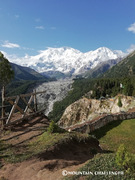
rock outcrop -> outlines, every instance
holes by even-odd
[[[97,117],[102,115],[103,114],[111,114],[123,112],[127,112],[130,108],[134,107],[135,103],[135,98],[128,96],[120,95],[117,96],[113,98],[97,100],[95,99],[89,99],[85,98],[85,97],[75,102],[66,108],[66,109],[63,115],[58,123],[60,126],[64,128],[75,125],[76,124],[80,124],[89,121],[91,121]],[[119,96],[121,96],[122,107],[119,107],[118,104],[118,100]]]

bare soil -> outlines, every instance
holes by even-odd
[[[96,144],[94,141],[88,142],[79,142],[71,141],[71,142],[53,147],[47,151],[38,155],[38,156],[34,157],[29,160],[14,164],[4,163],[3,167],[0,170],[0,178],[6,178],[3,180],[59,180],[63,179],[64,176],[62,174],[63,170],[70,171],[75,171],[83,165],[90,159],[94,156],[91,153],[91,146],[99,152],[101,151],[100,147],[98,145],[98,141]],[[27,143],[34,140],[36,138],[43,133],[44,129],[47,128],[49,123],[45,116],[42,115],[34,118],[29,121],[26,121],[13,127],[9,127],[12,129],[6,134],[2,134],[1,132],[1,137],[2,139],[16,147],[19,151],[24,151],[20,149],[22,145],[24,149]]]
[[[30,119],[23,120],[22,122],[15,125],[12,125],[6,128],[5,135],[2,131],[1,134],[1,139],[6,141],[8,143],[14,145],[19,145],[27,143],[33,139],[34,140],[37,136],[41,135],[48,126],[49,125],[49,121],[48,120],[44,114],[41,114],[35,117],[31,117]]]

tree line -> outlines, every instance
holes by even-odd
[[[128,96],[135,96],[135,77],[126,77],[124,78],[111,78],[93,79],[76,79],[73,84],[72,86],[73,88],[63,100],[58,102],[54,103],[53,110],[49,115],[49,118],[55,121],[56,122],[60,119],[66,108],[68,106],[79,99],[84,96],[87,97],[88,97],[87,94],[90,90],[92,93],[89,97],[90,98],[96,99],[100,99],[102,97],[106,98],[111,97],[113,97],[120,93]]]

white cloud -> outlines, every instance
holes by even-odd
[[[4,55],[10,62],[16,63],[20,64],[18,63],[19,61],[18,62],[19,57],[18,59],[17,55],[13,54],[8,54],[7,52],[3,51],[1,51]]]
[[[128,53],[130,53],[134,51],[135,49],[135,44],[132,44],[127,50]]]
[[[135,33],[135,23],[133,23],[133,25],[132,23],[128,29],[128,31],[130,31],[134,33]]]
[[[20,65],[25,66],[27,66],[27,64],[31,56],[30,56],[26,54],[26,55],[21,57],[15,54],[8,54],[7,52],[3,51],[1,51],[4,55],[9,61],[10,62]]]
[[[10,41],[6,41],[0,46],[8,48],[20,48],[20,45],[13,43],[8,42]]]
[[[37,29],[44,30],[45,29],[44,26],[36,26],[35,28]]]

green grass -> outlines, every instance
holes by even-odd
[[[117,179],[124,180],[131,180],[135,179],[135,173],[126,173],[125,169],[123,168],[118,167],[118,166],[115,162],[115,153],[120,145],[121,144],[125,144],[126,147],[129,153],[134,153],[135,155],[135,138],[134,140],[135,134],[135,119],[131,119],[131,120],[120,121],[116,121],[112,122],[96,131],[91,134],[97,137],[97,138],[100,142],[100,144],[104,150],[108,150],[109,151],[104,151],[104,153],[95,155],[94,159],[89,160],[87,164],[77,171],[89,171],[93,172],[98,171],[108,171],[106,172],[113,171],[123,171],[125,175],[114,176],[116,175],[108,175],[106,176],[102,175],[92,176],[94,175],[85,176],[85,180],[97,180],[101,179],[106,180],[113,180]],[[4,144],[1,140],[0,143],[0,159],[4,159],[8,162],[13,163],[20,162],[25,160],[39,155],[39,154],[44,152],[54,146],[58,144],[62,144],[66,142],[68,142],[72,139],[74,139],[78,141],[84,141],[89,138],[91,138],[92,137],[88,135],[75,132],[69,133],[68,132],[62,133],[51,133],[45,132],[35,140],[30,143],[21,151],[9,145]],[[64,178],[67,179],[76,180],[82,177],[78,176],[71,176],[73,177]],[[109,152],[113,152],[114,153],[109,153]]]
[[[131,119],[131,120],[118,121],[114,121],[90,134],[94,136],[99,140],[100,144],[104,151],[102,154],[98,154],[92,159],[84,166],[78,170],[76,171],[84,171],[88,172],[88,171],[92,172],[99,171],[107,171],[105,172],[114,171],[123,171],[125,175],[114,176],[116,175],[97,175],[93,175],[83,176],[83,180],[109,180],[134,180],[135,178],[135,172],[129,173],[126,172],[124,168],[125,167],[121,168],[116,164],[115,159],[115,153],[120,145],[120,144],[124,144],[128,152],[131,153],[135,154],[135,119]],[[82,179],[80,175],[68,177],[66,177],[65,180],[77,180]]]
[[[5,142],[0,141],[0,160],[3,159],[7,162],[12,163],[22,162],[23,161],[31,158],[44,152],[50,148],[56,145],[61,144],[68,142],[73,139],[78,141],[84,141],[87,139],[92,138],[90,135],[86,134],[82,134],[75,132],[71,133],[67,132],[63,133],[51,133],[45,132],[40,136],[36,139],[37,140],[31,142],[23,147],[14,147],[9,144],[5,144]]]
[[[89,160],[89,162],[84,166],[77,171],[80,172],[86,171],[84,172],[90,172],[94,173],[91,175],[91,174],[87,176],[82,176],[86,179],[84,180],[134,180],[135,178],[135,173],[128,173],[123,169],[116,165],[115,160],[115,155],[113,154],[97,154],[93,159]],[[79,180],[81,179],[81,175],[77,175],[70,177],[66,177],[65,180]],[[124,173],[120,175],[109,175],[110,170],[112,172],[121,171]],[[105,175],[94,175],[98,173],[95,172],[104,172],[107,174]]]
[[[44,132],[37,140],[29,144],[29,150],[32,151],[33,156],[34,155],[41,153],[45,150],[47,150],[54,146],[59,144],[63,144],[69,142],[71,140],[75,140],[79,142],[80,141],[84,141],[92,138],[91,136],[87,134],[83,134],[76,132],[68,133],[70,132],[60,133],[51,133],[53,134],[46,132]]]
[[[118,121],[114,121],[96,131],[92,133],[91,134],[95,136],[99,141],[101,146],[102,147],[107,150],[114,151],[116,151],[118,148],[120,144],[124,144],[126,147],[128,151],[128,152],[133,153],[135,154],[135,119],[129,119],[131,120]]]

